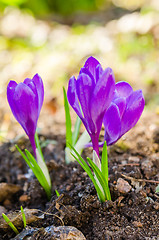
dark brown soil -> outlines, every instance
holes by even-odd
[[[112,201],[107,201],[104,203],[100,203],[93,185],[91,181],[76,161],[67,166],[64,161],[65,136],[61,135],[51,136],[39,136],[43,144],[48,138],[56,141],[54,144],[50,143],[43,148],[44,156],[48,165],[52,181],[52,197],[49,203],[43,190],[35,178],[31,173],[29,177],[24,174],[28,173],[28,168],[14,146],[15,142],[10,142],[3,144],[0,148],[0,182],[16,184],[20,186],[20,191],[3,200],[0,207],[4,207],[7,213],[11,213],[16,210],[19,210],[21,205],[25,208],[42,210],[43,218],[30,224],[34,227],[63,226],[61,225],[73,226],[80,230],[84,235],[87,240],[123,239],[159,239],[159,195],[155,193],[155,189],[159,182],[159,134],[158,115],[145,114],[140,122],[121,140],[116,144],[108,148],[109,164],[109,184],[112,197]],[[0,239],[10,239],[15,237],[15,233],[8,228],[7,230],[0,228]],[[132,189],[126,193],[116,186],[120,178],[126,181]],[[30,149],[30,143],[25,139],[20,139],[17,143],[22,149],[26,148]],[[83,156],[91,156],[91,149],[85,149]],[[57,199],[55,189],[59,191],[60,195]],[[23,227],[18,227],[19,231],[22,231]],[[35,236],[33,239],[42,239]]]

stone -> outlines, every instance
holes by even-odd
[[[120,177],[117,181],[117,186],[116,184],[117,189],[120,193],[124,193],[124,194],[129,192],[132,188],[130,184],[125,180],[121,178]]]
[[[40,229],[27,226],[23,231],[14,238],[11,240],[16,240],[31,239],[35,239],[42,240],[46,239],[51,240],[62,240],[86,240],[86,239],[82,233],[81,231],[80,231],[76,228],[72,226],[62,226],[56,227],[52,225],[51,226],[44,228],[40,228]]]

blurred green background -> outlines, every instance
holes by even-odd
[[[1,3],[1,9],[3,10],[5,7],[10,5],[15,6],[21,9],[29,9],[37,16],[45,16],[54,13],[56,13],[67,16],[67,15],[76,13],[78,11],[85,11],[89,12],[92,11],[96,11],[104,7],[107,1],[101,0],[77,0],[79,1],[73,0],[64,1],[62,0],[36,0],[32,1],[28,0],[2,0]]]
[[[144,93],[147,108],[159,113],[159,37],[159,0],[99,0],[38,0],[0,0],[0,92],[2,100],[0,107],[0,130],[6,136],[10,138],[16,135],[10,132],[12,124],[16,122],[12,116],[6,100],[6,87],[9,80],[13,79],[18,82],[22,81],[27,77],[31,77],[38,72],[41,76],[45,85],[45,105],[47,110],[52,112],[53,119],[60,121],[58,117],[58,112],[63,109],[62,90],[63,84],[66,88],[69,78],[73,75],[77,75],[85,60],[91,55],[97,58],[101,63],[104,68],[111,67],[115,73],[116,81],[124,80],[132,84],[134,89],[142,89]],[[43,116],[39,125],[43,127]],[[62,118],[63,123],[65,118]]]

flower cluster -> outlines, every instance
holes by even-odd
[[[132,87],[127,82],[119,82],[115,84],[115,80],[113,72],[111,68],[107,68],[104,70],[99,62],[93,57],[89,57],[80,71],[77,79],[73,76],[69,81],[67,95],[64,89],[64,96],[66,119],[66,148],[67,162],[69,162],[69,158],[74,157],[88,174],[92,181],[97,191],[98,196],[101,201],[110,200],[111,198],[108,183],[108,170],[107,149],[107,145],[112,145],[136,124],[143,112],[145,101],[141,90],[133,91]],[[36,131],[37,123],[43,102],[44,98],[44,88],[42,80],[40,76],[37,73],[32,79],[26,78],[23,83],[18,84],[14,81],[10,81],[7,88],[7,96],[9,104],[14,116],[24,129],[30,140],[36,160],[26,149],[25,151],[26,155],[17,147],[18,150],[34,173],[42,186],[45,190],[49,200],[51,196],[51,182],[48,170],[45,162],[42,153]],[[93,161],[87,157],[88,166],[84,159],[81,157],[78,151],[84,144],[91,139],[93,148]],[[71,120],[69,110],[69,104],[70,104],[79,117],[76,124],[73,135],[71,129]],[[83,135],[82,138],[77,141],[81,122],[82,121],[88,133]],[[99,143],[99,137],[103,123],[105,130],[104,143]],[[102,158],[100,162],[99,155],[99,146],[103,146]],[[94,174],[91,173],[93,169]]]
[[[120,137],[132,128],[136,124],[140,117],[143,111],[145,103],[143,95],[141,90],[133,91],[132,87],[128,83],[124,82],[119,82],[115,84],[114,75],[112,69],[108,68],[103,70],[99,62],[93,57],[89,57],[80,71],[77,81],[74,76],[69,80],[67,95],[70,104],[82,121],[91,138],[93,147],[99,157],[99,148],[97,148],[105,143],[98,144],[99,136],[103,122],[105,129],[105,139],[108,145],[114,144]]]

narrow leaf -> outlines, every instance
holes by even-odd
[[[81,154],[82,152],[85,147],[86,143],[87,145],[88,143],[91,139],[90,136],[86,130],[85,130],[79,138],[75,145],[74,146],[74,147],[81,156]]]
[[[105,140],[102,153],[101,166],[101,171],[104,178],[108,185],[108,160],[107,149],[107,145]]]
[[[24,228],[26,227],[26,219],[23,207],[21,205],[21,211],[23,220]]]
[[[111,198],[109,188],[107,182],[105,182],[105,180],[103,176],[101,171],[99,169],[93,162],[90,158],[87,158],[87,159],[95,174],[98,179],[98,180],[100,183],[102,187],[105,194],[105,199],[110,200],[111,200]]]
[[[7,223],[18,236],[19,232],[17,229],[8,217],[3,213],[2,214],[2,215],[4,219]]]
[[[67,97],[66,92],[64,87],[63,86],[64,101],[65,114],[66,124],[66,147],[70,147],[69,144],[73,145],[72,144],[72,137],[71,124],[71,120],[69,106]]]
[[[32,169],[36,177],[41,185],[44,189],[47,194],[47,195],[50,200],[51,194],[51,187],[50,187],[46,178],[43,172],[34,158],[30,152],[26,149],[25,148],[25,152],[28,158],[33,165],[35,167]]]
[[[71,152],[72,155],[77,161],[88,175],[92,181],[99,197],[100,201],[103,202],[105,201],[105,197],[97,184],[95,179],[94,178],[93,174],[92,174],[91,170],[84,160],[74,148],[75,147],[70,146],[73,150],[77,156],[77,157],[73,154]]]
[[[31,154],[27,149],[25,149],[26,155],[22,152],[18,146],[16,144],[16,147],[19,152],[28,165],[32,170],[34,174],[45,191],[49,200],[51,197],[51,189],[45,177],[45,176],[42,171],[38,164],[34,158]],[[26,156],[27,154],[27,158]]]
[[[98,185],[97,184],[95,179],[94,178],[93,174],[86,170],[88,169],[84,166],[86,165],[81,164],[83,163],[81,162],[80,161],[76,156],[72,154],[76,160],[81,166],[90,178],[93,183],[98,195],[99,199],[101,202],[105,202],[105,197],[102,192]]]
[[[41,157],[43,160],[45,162],[42,151],[41,149],[39,140],[37,132],[36,132],[34,137],[35,139],[36,146],[40,155],[41,155]]]
[[[51,181],[48,169],[46,164],[44,160],[39,153],[38,149],[36,147],[36,158],[38,166],[39,166],[43,173],[51,189]]]
[[[80,128],[81,124],[81,120],[77,115],[77,117],[74,129],[72,136],[72,145],[74,146],[76,143],[78,139],[79,135]]]
[[[70,145],[70,146],[73,150],[77,157],[74,159],[78,160],[76,158],[78,157],[80,161],[85,167],[87,171],[85,171],[90,173],[88,174],[92,174],[93,177],[93,175],[90,168],[89,167],[85,161],[80,155],[74,147]],[[72,153],[70,154],[74,156],[72,157],[75,157]]]
[[[60,195],[60,194],[56,188],[55,190],[56,196],[59,197]]]

